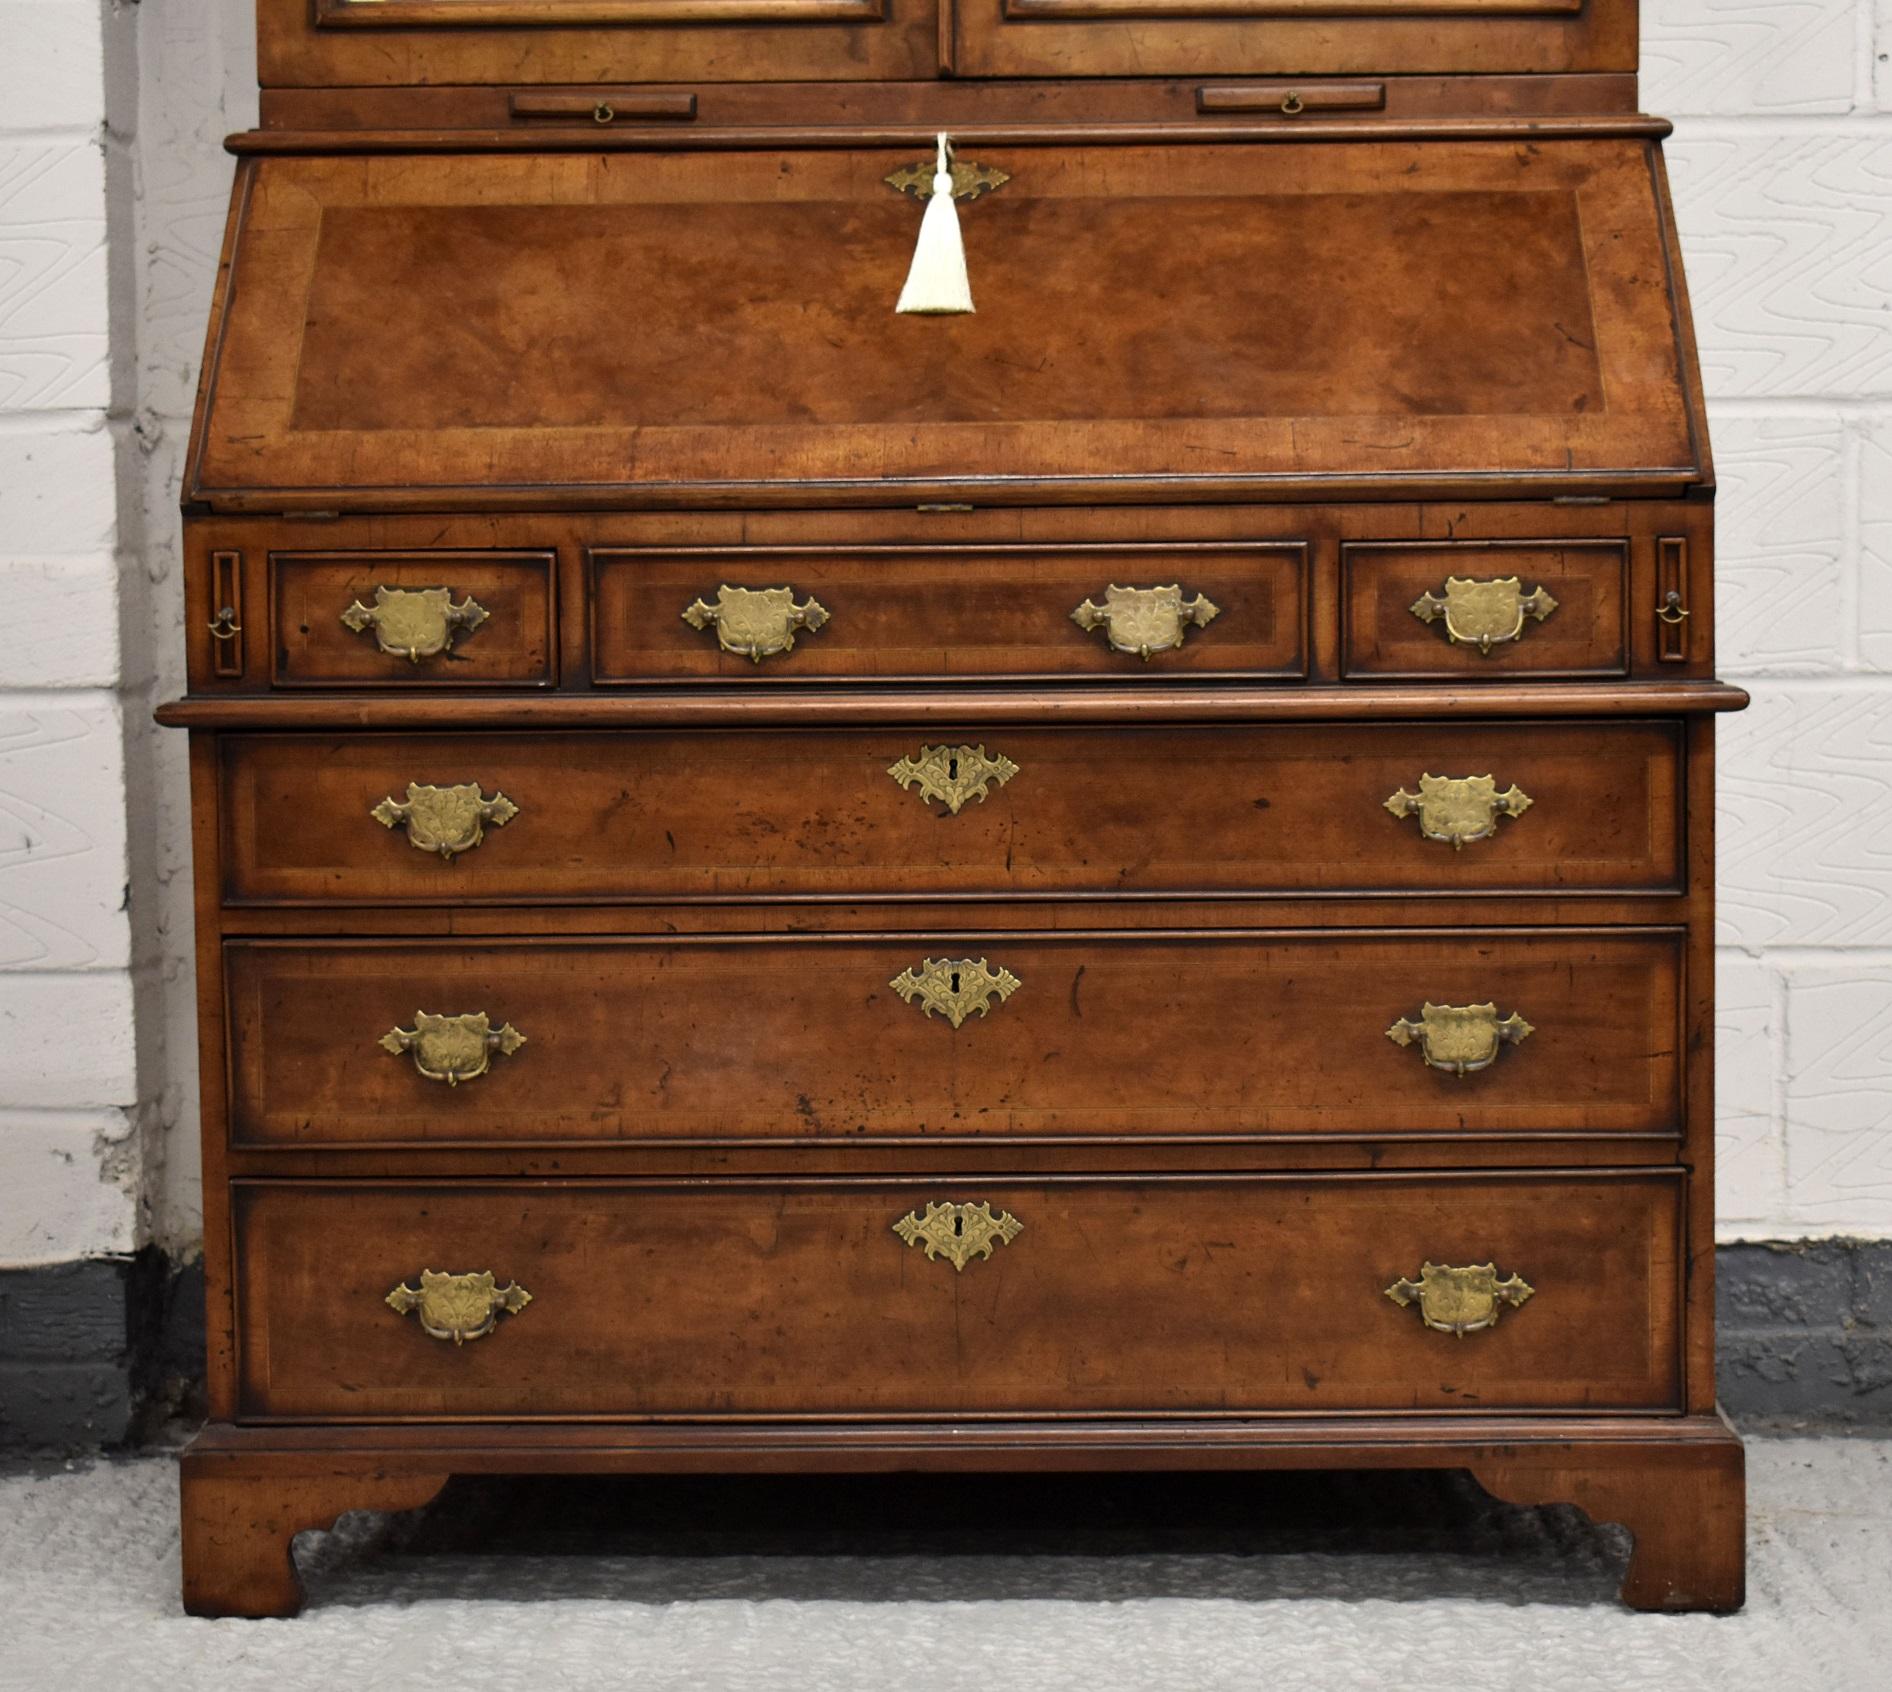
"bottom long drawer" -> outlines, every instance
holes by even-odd
[[[252,1419],[705,1418],[1234,1414],[1304,1410],[1649,1409],[1678,1403],[1682,1176],[1671,1171],[1540,1175],[1083,1177],[1011,1181],[544,1182],[470,1185],[244,1182],[235,1187],[241,1410]]]

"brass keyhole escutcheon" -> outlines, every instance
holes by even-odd
[[[1003,786],[1019,773],[1019,766],[1002,754],[988,754],[984,745],[922,746],[917,757],[903,756],[885,771],[902,789],[916,790],[924,801],[940,800],[954,816],[970,799],[984,802],[992,785]]]

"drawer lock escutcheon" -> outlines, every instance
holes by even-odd
[[[819,631],[830,619],[830,612],[811,596],[797,606],[792,587],[786,586],[755,590],[722,583],[713,605],[699,598],[683,610],[680,617],[698,631],[714,625],[720,648],[759,664],[765,658],[793,651],[797,630]]]
[[[422,1270],[418,1289],[401,1282],[387,1294],[384,1302],[401,1316],[416,1312],[422,1331],[432,1338],[459,1345],[492,1332],[501,1314],[518,1314],[532,1301],[532,1295],[514,1281],[500,1288],[492,1271],[460,1274]]]
[[[1087,599],[1070,613],[1071,620],[1087,632],[1103,627],[1110,649],[1149,660],[1154,654],[1181,647],[1189,628],[1204,628],[1220,614],[1220,608],[1201,593],[1185,600],[1179,584],[1146,588],[1129,588],[1109,584],[1101,606]]]
[[[1505,1305],[1518,1309],[1534,1295],[1534,1289],[1515,1273],[1500,1281],[1493,1263],[1461,1267],[1425,1262],[1418,1281],[1402,1277],[1386,1288],[1384,1295],[1402,1307],[1416,1305],[1425,1327],[1459,1337],[1496,1326]]]
[[[1005,1210],[995,1219],[988,1203],[927,1202],[923,1217],[910,1211],[891,1228],[910,1247],[922,1247],[928,1260],[944,1257],[960,1273],[973,1258],[991,1258],[996,1244],[1008,1244],[1023,1230],[1023,1224]]]
[[[436,1015],[417,1011],[414,1029],[395,1028],[381,1037],[378,1044],[393,1055],[410,1055],[420,1076],[452,1086],[479,1078],[488,1071],[494,1053],[510,1057],[526,1043],[526,1037],[507,1023],[495,1029],[485,1011],[458,1015]]]
[[[470,596],[455,605],[449,588],[398,589],[377,585],[372,607],[355,600],[341,615],[342,623],[357,634],[372,629],[380,651],[404,658],[415,664],[450,650],[457,635],[471,633],[487,620],[491,614]]]
[[[985,958],[950,960],[924,959],[918,969],[906,968],[888,984],[907,1004],[918,1003],[925,1016],[944,1015],[956,1031],[971,1015],[987,1016],[995,994],[1001,1005],[1023,984],[1003,967],[993,972]]]
[[[519,814],[519,807],[500,791],[487,800],[476,782],[445,787],[409,782],[404,800],[388,796],[371,808],[369,814],[389,830],[404,824],[408,842],[414,847],[449,860],[482,844],[485,824],[503,826]]]
[[[1490,1067],[1504,1045],[1517,1045],[1534,1031],[1532,1026],[1515,1012],[1500,1019],[1493,1003],[1464,1006],[1447,1006],[1426,1002],[1417,1018],[1400,1018],[1387,1029],[1387,1037],[1401,1047],[1417,1045],[1426,1064],[1462,1077]]]
[[[903,757],[887,768],[887,773],[903,790],[916,790],[923,801],[940,800],[954,816],[972,798],[984,803],[992,783],[1002,787],[1019,773],[1019,766],[1004,755],[989,755],[983,745],[961,745],[953,746],[923,746],[917,758]]]
[[[1556,610],[1559,602],[1540,586],[1525,592],[1519,577],[1514,576],[1487,580],[1448,577],[1440,592],[1425,591],[1410,607],[1412,614],[1428,625],[1442,619],[1448,643],[1474,646],[1487,657],[1495,647],[1518,640],[1523,633],[1527,616],[1540,623]]]
[[[1492,775],[1453,778],[1424,774],[1416,794],[1401,788],[1383,802],[1385,809],[1398,819],[1417,815],[1423,839],[1450,844],[1454,849],[1495,836],[1499,817],[1519,818],[1534,802],[1515,784],[1500,793]]]

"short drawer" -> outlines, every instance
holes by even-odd
[[[1675,1133],[1679,1122],[1682,935],[1672,929],[1468,930],[1351,933],[1044,933],[569,940],[230,941],[225,944],[234,1137],[239,1144],[297,1147],[355,1143],[898,1140],[947,1135],[1009,1137],[1624,1133]]]
[[[932,729],[224,737],[225,894],[237,902],[495,903],[539,900],[837,898],[1208,896],[1329,893],[1664,892],[1683,885],[1682,729],[1672,721],[1611,723],[1327,725],[1181,728],[994,728],[963,738]]]
[[[543,689],[556,684],[555,555],[550,551],[363,551],[272,553],[269,566],[273,682],[278,687],[426,687],[476,685]]]
[[[1298,678],[1306,673],[1307,547],[1299,542],[1203,546],[921,549],[912,548],[592,550],[595,678],[599,685],[709,681],[744,683],[1090,676],[1156,680],[1181,675]]]
[[[248,1419],[812,1418],[830,1416],[1236,1415],[1289,1411],[1646,1410],[1677,1404],[1682,1222],[1679,1174],[1608,1174],[880,1181],[439,1185],[240,1182],[235,1189],[241,1412]]]
[[[1629,672],[1628,592],[1629,542],[1608,538],[1531,541],[1355,542],[1342,545],[1342,672],[1349,677],[1416,678],[1621,677]]]

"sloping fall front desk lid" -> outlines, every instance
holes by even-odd
[[[224,510],[773,505],[1678,491],[1704,474],[1676,262],[1649,140],[1589,138],[967,148],[966,157],[1010,173],[1003,187],[959,207],[977,313],[964,317],[894,315],[923,208],[883,180],[914,155],[885,149],[516,155],[263,156],[241,165],[188,496]]]

